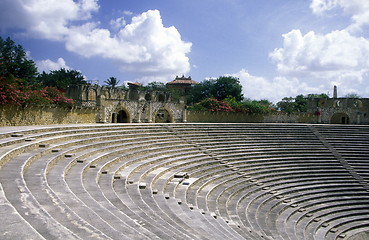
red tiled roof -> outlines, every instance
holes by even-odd
[[[191,80],[173,80],[173,81],[166,83],[169,84],[188,84],[192,85],[194,84],[198,84],[198,82]]]
[[[137,82],[128,82],[128,85],[131,86],[142,86],[142,84]]]
[[[167,85],[172,85],[181,84],[192,85],[197,84],[199,83],[191,79],[191,77],[185,78],[187,77],[181,76],[183,77],[176,77],[176,79],[172,81],[167,83]]]

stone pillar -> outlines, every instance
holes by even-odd
[[[106,123],[106,113],[105,115],[106,108],[105,106],[101,106],[100,111],[99,122],[104,123]]]
[[[355,124],[361,124],[361,113],[357,113],[357,123]]]
[[[186,123],[187,121],[187,115],[186,117],[187,113],[187,106],[185,106],[183,110],[183,122]]]
[[[150,101],[149,103],[148,106],[149,104],[148,115],[148,119],[149,123],[152,123],[152,105]]]
[[[141,111],[139,108],[138,113],[138,117],[137,122],[140,123],[141,123]]]
[[[337,94],[337,86],[334,86],[333,98],[335,98],[336,99],[338,95]]]

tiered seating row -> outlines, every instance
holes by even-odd
[[[368,209],[364,207],[353,209],[347,206],[355,206],[358,200],[366,202],[368,195],[361,182],[357,180],[323,142],[306,126],[296,126],[292,127],[264,125],[248,127],[234,125],[221,128],[214,126],[210,126],[206,129],[194,126],[191,133],[189,125],[184,128],[177,127],[176,132],[195,142],[221,160],[227,167],[244,176],[245,180],[240,180],[236,177],[216,185],[209,175],[205,177],[206,181],[199,186],[193,185],[196,190],[191,192],[190,196],[211,196],[216,193],[215,200],[207,198],[209,207],[217,200],[219,206],[227,206],[228,208],[220,211],[224,217],[232,219],[250,229],[254,229],[271,238],[290,239],[313,239],[332,238],[348,236],[358,228],[362,231],[365,227],[358,223],[354,224],[346,224],[346,220],[342,217],[346,212],[352,216],[368,216]],[[316,209],[317,202],[324,201],[328,199],[323,208]],[[341,210],[338,214],[336,200],[340,205]],[[207,190],[204,185],[212,186]],[[355,151],[361,151],[359,146]],[[191,202],[201,201],[197,199]],[[198,193],[205,190],[203,194]]]
[[[341,133],[336,126],[318,125],[249,124],[120,124],[114,125],[88,125],[33,127],[18,129],[5,128],[0,134],[0,204],[3,218],[1,239],[12,239],[27,238],[18,228],[24,229],[31,239],[268,239],[344,239],[369,231],[367,175],[367,143],[369,131],[366,127],[346,126]]]

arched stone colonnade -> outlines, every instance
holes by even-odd
[[[143,90],[139,88],[122,89],[105,87],[94,85],[82,85],[69,89],[67,94],[75,100],[78,105],[87,107],[91,106],[95,107],[99,107],[100,110],[96,117],[96,121],[102,123],[140,123],[163,122],[186,122],[186,112],[184,100],[182,98],[178,99],[173,99],[171,95],[165,91],[153,91]]]
[[[101,109],[99,118],[99,122],[110,123],[152,123],[154,122],[161,123],[186,122],[186,111],[183,104],[173,103],[149,102],[145,101],[135,102],[129,101],[106,101]]]

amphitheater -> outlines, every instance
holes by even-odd
[[[93,124],[5,127],[0,128],[0,183],[1,239],[220,239],[281,239],[285,240],[314,239],[369,239],[369,127],[362,125],[257,124],[199,124],[193,123],[137,124]]]

